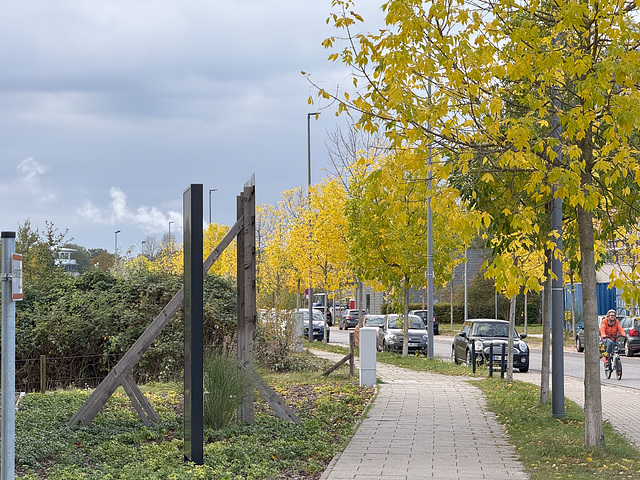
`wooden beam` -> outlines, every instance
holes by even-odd
[[[276,392],[254,371],[251,378],[256,388],[261,395],[268,403],[280,419],[281,418],[298,424],[302,422],[300,420],[295,414],[286,404],[280,395]]]

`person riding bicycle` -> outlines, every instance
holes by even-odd
[[[607,355],[605,358],[605,364],[608,360],[608,357],[613,354],[614,346],[617,345],[617,335],[625,336],[627,335],[617,319],[615,310],[611,309],[603,319],[600,325],[600,334],[601,342],[604,344]]]

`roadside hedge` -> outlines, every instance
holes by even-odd
[[[44,355],[57,361],[47,362],[47,377],[59,379],[57,386],[94,386],[129,348],[174,295],[182,287],[182,276],[162,275],[145,272],[122,278],[98,269],[92,269],[75,278],[63,275],[54,276],[49,284],[24,285],[24,301],[16,303],[16,383],[32,386],[21,390],[33,390],[34,377],[39,386],[39,356]],[[164,329],[133,372],[137,380],[159,379],[171,380],[181,373],[183,362],[183,314],[181,309]],[[234,336],[235,330],[236,293],[231,281],[208,274],[205,278],[205,304],[204,308],[205,344],[221,344],[225,337]]]

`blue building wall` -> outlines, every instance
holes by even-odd
[[[599,283],[596,285],[597,315],[605,315],[608,310],[611,309],[618,310],[616,306],[617,288],[609,288],[609,282],[605,283]],[[574,284],[576,319],[577,323],[582,320],[582,287],[581,283]],[[572,302],[570,285],[565,285],[565,311],[571,311],[571,302]]]

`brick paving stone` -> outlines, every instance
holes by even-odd
[[[440,479],[444,480],[489,479],[529,479],[503,428],[497,421],[495,415],[487,410],[485,398],[480,390],[467,382],[465,378],[418,372],[378,363],[376,373],[383,383],[379,385],[379,392],[372,406],[343,452],[334,457],[320,480],[388,480]],[[338,361],[343,356],[314,350],[314,354]]]

